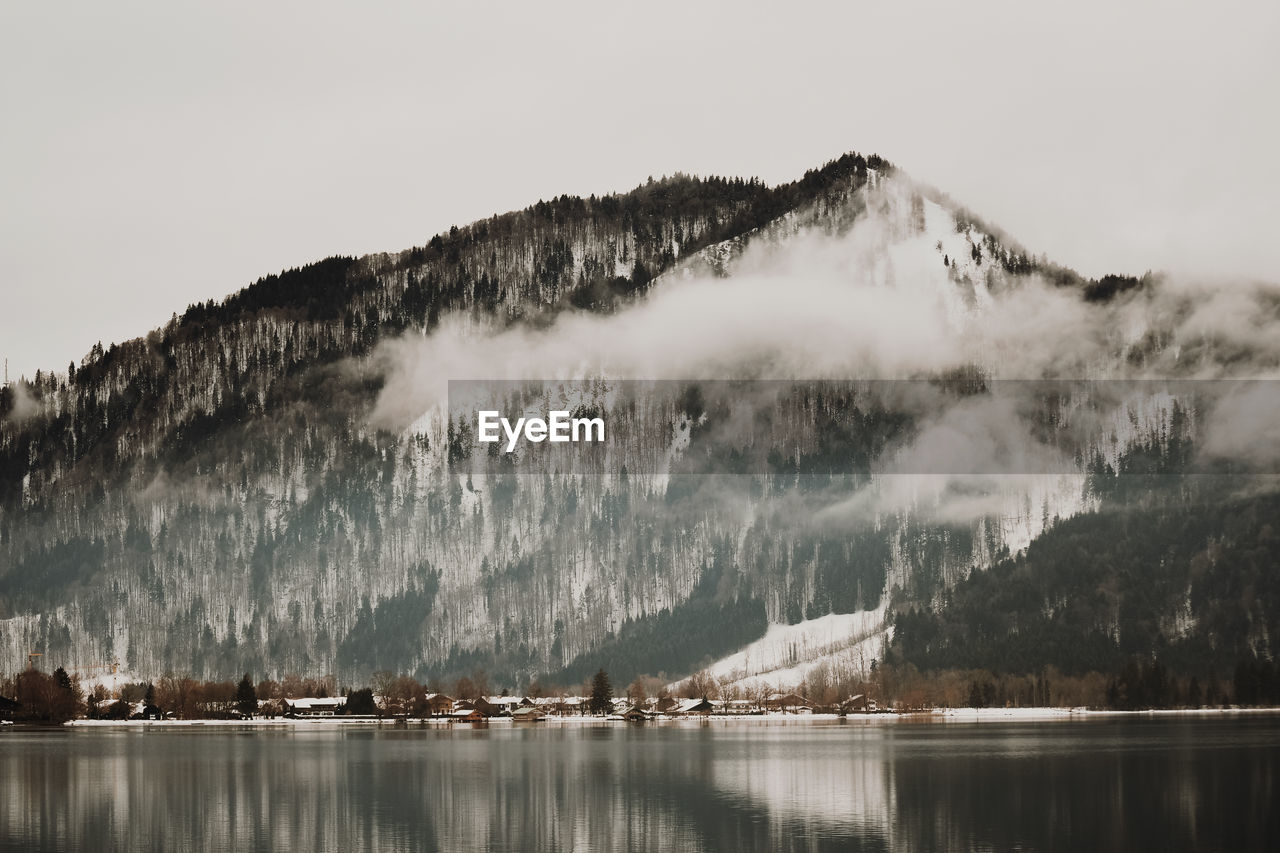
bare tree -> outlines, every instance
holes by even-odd
[[[648,698],[644,676],[637,676],[628,687],[626,693],[627,698],[630,703],[641,703]]]
[[[705,670],[701,670],[689,676],[684,683],[683,692],[686,698],[711,698],[718,695],[718,686],[714,678]]]

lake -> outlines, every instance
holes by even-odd
[[[119,851],[200,849],[216,851],[703,850],[1280,850],[1280,715],[1116,717],[1045,721],[923,722],[865,720],[773,724],[761,722],[511,726],[400,729],[327,726],[18,729],[0,730],[0,848],[7,850]]]

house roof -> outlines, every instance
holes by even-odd
[[[807,700],[795,692],[783,694],[779,693],[770,694],[767,699],[768,702],[780,702],[788,704],[806,704]]]
[[[681,702],[675,709],[678,713],[685,713],[698,710],[708,710],[713,707],[711,703],[704,698],[696,698],[694,699],[687,699]]]
[[[345,706],[346,700],[340,697],[332,697],[330,698],[309,698],[287,699],[283,700],[291,707],[298,710],[308,710],[312,709],[323,710],[334,709]]]

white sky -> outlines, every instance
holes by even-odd
[[[14,375],[77,361],[92,345],[141,335],[193,301],[222,296],[265,274],[333,254],[405,249],[448,227],[559,194],[623,191],[650,176],[679,171],[790,179],[847,150],[879,153],[951,195],[1037,252],[1091,275],[1149,269],[1279,279],[1280,5],[1272,1],[1204,4],[1092,2],[788,3],[535,3],[125,2],[13,2],[0,5],[0,350]]]

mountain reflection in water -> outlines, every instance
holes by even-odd
[[[929,723],[867,721],[794,724],[740,723],[460,728],[213,728],[17,730],[0,731],[0,850],[342,850],[346,851],[491,850],[1122,850],[1279,849],[1280,716],[1192,718],[1109,718],[1084,721]]]

